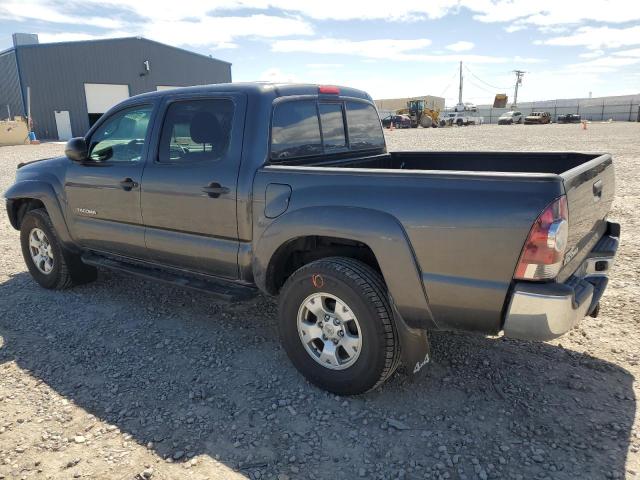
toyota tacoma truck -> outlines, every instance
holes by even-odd
[[[110,109],[84,136],[69,140],[64,156],[19,165],[15,182],[4,195],[11,225],[19,230],[23,256],[30,274],[43,288],[60,289],[95,280],[98,266],[203,291],[229,301],[244,301],[260,292],[279,297],[279,327],[281,343],[295,367],[312,383],[337,394],[360,394],[383,384],[402,362],[409,373],[416,373],[429,362],[428,330],[457,330],[543,341],[563,335],[587,315],[596,316],[618,245],[620,226],[607,220],[614,195],[614,166],[610,154],[561,152],[388,152],[375,105],[368,94],[352,88],[297,84],[239,83],[184,88],[135,96]]]

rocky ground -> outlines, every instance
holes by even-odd
[[[390,149],[580,150],[613,152],[617,170],[617,195],[612,216],[623,224],[622,248],[598,319],[587,319],[568,335],[554,342],[534,343],[455,333],[432,333],[433,364],[413,380],[400,371],[377,392],[354,398],[337,398],[309,385],[291,366],[277,340],[275,303],[264,296],[246,304],[224,305],[202,295],[105,271],[96,283],[62,292],[41,290],[28,276],[20,253],[18,234],[0,214],[0,479],[79,478],[147,479],[324,478],[561,479],[640,478],[640,424],[636,405],[640,356],[639,256],[640,232],[640,124],[591,124],[585,132],[576,125],[477,127],[387,132]],[[0,191],[11,185],[17,163],[62,153],[62,144],[0,148]]]

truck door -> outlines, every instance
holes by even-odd
[[[87,139],[89,150],[89,159],[83,163],[71,162],[67,170],[65,181],[65,191],[67,199],[67,216],[69,220],[71,234],[80,245],[91,249],[143,259],[147,254],[144,242],[144,231],[140,209],[140,183],[148,149],[149,128],[153,104],[124,107],[103,120]]]
[[[157,149],[149,159],[142,182],[141,204],[145,228],[145,238],[150,258],[160,263],[212,275],[234,279],[239,277],[237,256],[239,247],[236,208],[236,187],[241,158],[246,98],[241,94],[222,94],[188,97],[183,95],[166,97],[162,106],[163,118],[155,143]]]

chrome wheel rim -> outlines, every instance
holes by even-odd
[[[343,370],[353,365],[359,357],[362,347],[362,334],[360,326],[354,313],[346,303],[334,295],[328,293],[320,292],[308,296],[302,303],[298,311],[297,326],[300,339],[306,351],[314,361],[326,368],[334,370]]]
[[[38,228],[33,228],[29,234],[29,251],[34,264],[41,273],[50,274],[54,266],[54,259],[52,247],[44,231]]]

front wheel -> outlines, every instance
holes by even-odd
[[[321,388],[340,395],[351,395],[364,393],[377,387],[389,378],[398,366],[400,354],[399,343],[385,286],[381,276],[366,264],[356,260],[340,257],[331,257],[313,262],[300,268],[287,280],[280,294],[279,311],[280,340],[292,363],[308,380]]]
[[[28,270],[37,283],[48,289],[64,289],[75,285],[89,282],[95,280],[98,271],[93,267],[83,264],[79,255],[70,252],[63,247],[58,238],[52,223],[45,209],[35,209],[28,212],[22,220],[20,230],[20,237],[23,256]]]

